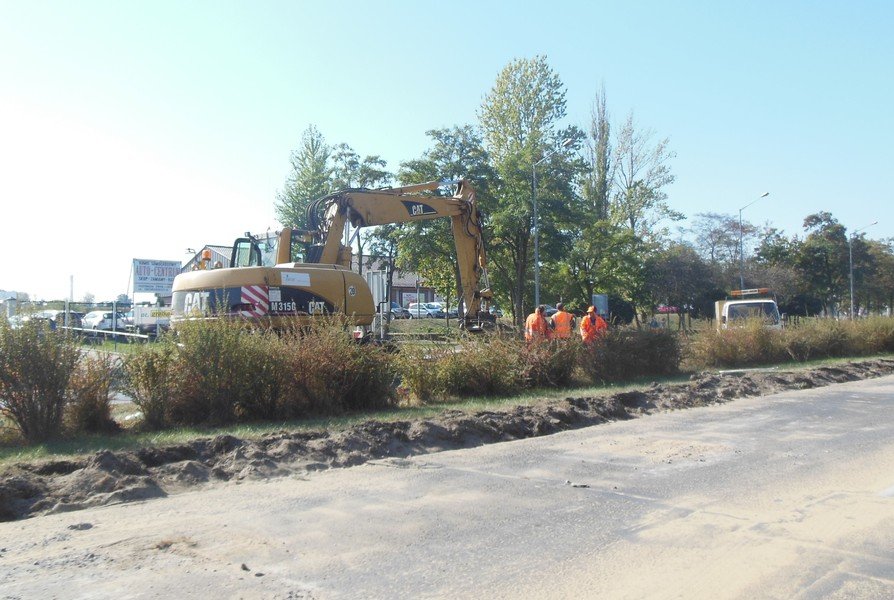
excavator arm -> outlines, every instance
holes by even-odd
[[[481,289],[482,282],[487,285],[486,260],[479,212],[477,208],[475,191],[468,181],[432,182],[401,187],[375,190],[365,189],[348,189],[331,194],[312,203],[308,208],[308,221],[313,229],[314,244],[306,257],[307,262],[351,266],[351,249],[340,243],[345,223],[350,222],[353,227],[362,227],[446,218],[450,218],[457,254],[464,306],[464,318],[466,325],[491,319],[486,310],[482,310],[482,300],[489,301],[493,295],[487,287]],[[452,196],[440,196],[429,193],[451,185],[456,186]]]

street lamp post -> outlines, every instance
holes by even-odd
[[[848,238],[849,254],[849,266],[850,300],[850,319],[853,320],[855,315],[854,312],[854,280],[853,265],[852,242],[856,235],[858,233],[878,223],[875,220],[874,222],[854,231]]]
[[[744,256],[743,233],[743,225],[742,214],[744,209],[747,208],[762,198],[766,197],[771,193],[765,192],[758,198],[743,207],[739,209],[740,247],[740,290],[744,288]]]
[[[536,167],[552,155],[558,149],[548,149],[541,159],[532,164],[532,197],[533,211],[534,261],[535,295],[534,305],[536,307],[540,305],[540,270],[539,247],[539,216],[536,190],[537,186]],[[561,145],[562,148],[566,148],[573,144],[574,140],[570,138],[564,140]]]

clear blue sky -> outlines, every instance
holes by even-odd
[[[346,142],[362,155],[379,153],[393,171],[428,148],[427,129],[476,122],[476,112],[500,70],[513,59],[544,55],[567,87],[568,121],[586,128],[595,92],[604,84],[612,117],[618,123],[632,111],[638,126],[670,139],[676,183],[668,189],[670,205],[688,216],[707,211],[733,214],[768,190],[772,194],[744,210],[744,219],[760,225],[769,222],[790,234],[801,233],[801,221],[810,213],[826,209],[852,231],[878,220],[866,233],[871,239],[894,237],[893,193],[890,182],[894,128],[894,2],[522,2],[518,1],[142,2],[0,0],[0,191],[8,254],[0,270],[0,289],[21,291],[43,299],[66,298],[72,274],[76,300],[89,291],[102,301],[127,291],[132,258],[186,260],[185,248],[228,243],[244,232],[277,228],[272,204],[288,173],[290,156],[307,125],[315,124],[330,143]]]

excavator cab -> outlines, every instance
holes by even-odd
[[[263,266],[263,257],[260,246],[255,238],[248,236],[248,237],[239,238],[234,242],[230,262],[230,268],[238,267]]]
[[[237,238],[233,244],[230,267],[247,267],[258,266],[271,267],[278,264],[304,262],[303,258],[307,235],[306,232],[286,228],[279,232],[275,233],[268,232],[264,237],[255,236],[246,231],[245,237]]]

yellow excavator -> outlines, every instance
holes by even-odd
[[[488,308],[493,293],[487,288],[486,258],[475,192],[467,179],[380,189],[344,189],[314,201],[307,208],[309,231],[287,227],[275,234],[261,238],[247,234],[234,242],[229,267],[180,273],[173,282],[171,325],[176,328],[177,324],[189,319],[245,318],[267,327],[280,328],[306,324],[315,317],[325,315],[340,317],[363,329],[372,324],[376,312],[371,291],[363,277],[351,269],[352,249],[342,244],[343,227],[349,222],[355,228],[442,218],[451,218],[462,289],[461,326],[474,332],[495,321]],[[435,191],[452,186],[452,195],[434,195]]]

